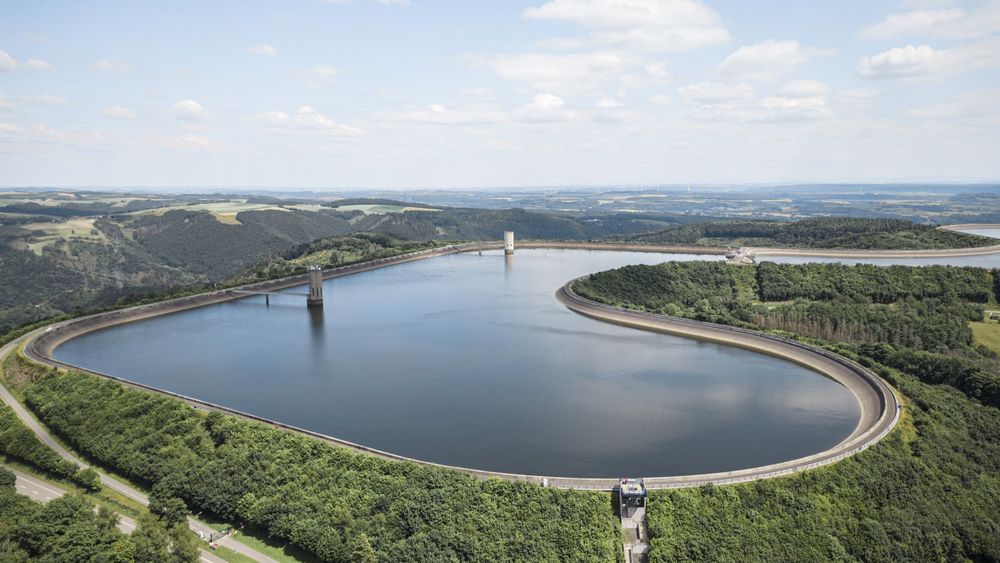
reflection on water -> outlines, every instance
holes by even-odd
[[[718,471],[771,463],[813,453],[838,443],[857,424],[858,408],[851,395],[838,384],[794,364],[731,347],[627,329],[576,315],[556,302],[554,291],[572,277],[629,264],[722,257],[597,251],[520,249],[507,260],[499,250],[440,257],[326,281],[324,307],[310,311],[299,295],[273,295],[268,309],[262,295],[91,333],[63,345],[55,355],[60,359],[402,455],[448,464],[521,473],[582,476],[661,475]]]
[[[966,229],[960,229],[960,233],[961,232],[983,236],[1000,239],[1000,229],[996,228],[968,228]]]

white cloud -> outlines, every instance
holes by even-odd
[[[98,60],[91,64],[92,69],[104,72],[125,72],[131,69],[131,67],[127,62],[119,60]]]
[[[506,121],[506,116],[503,111],[493,106],[483,105],[456,105],[448,106],[441,104],[431,104],[422,108],[411,110],[389,116],[394,119],[423,123],[443,125],[458,125],[496,123]]]
[[[10,55],[6,51],[0,50],[0,71],[10,71],[18,69],[19,65],[17,61]]]
[[[247,52],[255,55],[272,57],[277,55],[277,50],[273,46],[266,44],[259,44],[247,48]]]
[[[540,123],[545,122],[558,122],[577,121],[583,119],[584,115],[566,108],[565,101],[560,97],[551,93],[541,93],[534,96],[531,102],[517,112],[518,117],[523,121]]]
[[[753,98],[753,88],[747,83],[727,84],[715,82],[705,82],[681,87],[678,91],[684,100],[693,103],[714,103]]]
[[[167,140],[163,145],[170,149],[185,151],[213,151],[221,148],[220,144],[204,136],[194,134],[190,134],[179,138]]]
[[[823,82],[811,80],[793,80],[782,85],[778,91],[779,94],[787,97],[798,98],[826,95],[829,90],[828,86]]]
[[[942,65],[946,57],[944,51],[934,49],[928,45],[908,46],[894,48],[869,57],[865,57],[860,61],[856,72],[859,77],[866,78],[892,78],[928,74],[934,71]]]
[[[730,37],[715,11],[699,0],[551,0],[540,6],[526,9],[523,15],[529,19],[570,21],[590,31],[586,37],[551,40],[548,44],[555,47],[574,48],[598,45],[657,51],[679,51],[719,44],[728,41]]]
[[[271,128],[321,131],[341,135],[355,136],[365,134],[363,129],[336,122],[321,114],[309,106],[302,106],[293,115],[280,111],[273,111],[255,114],[252,119],[257,124]]]
[[[69,101],[64,97],[51,94],[41,94],[37,95],[32,95],[24,96],[20,99],[30,103],[46,105],[66,105]]]
[[[135,118],[134,112],[128,108],[121,106],[112,106],[105,108],[102,112],[102,116],[112,119],[123,119],[130,120]]]
[[[597,105],[598,108],[606,109],[617,108],[621,107],[625,104],[615,99],[606,97],[598,100]]]
[[[1000,114],[1000,89],[992,89],[961,94],[946,101],[935,103],[914,109],[908,112],[911,116],[920,118],[945,120],[964,119],[977,120],[981,125],[983,119],[990,119],[992,123],[996,123]]]
[[[530,53],[511,55],[499,55],[491,59],[488,63],[501,78],[526,82],[534,89],[567,93],[589,92],[598,88],[601,84],[620,78],[626,70],[635,64],[614,53],[599,52],[595,53],[566,54]]]
[[[410,6],[410,0],[369,0],[369,1],[380,4],[387,5]],[[329,4],[350,4],[355,2],[355,0],[323,0]]]
[[[322,64],[317,64],[305,69],[300,70],[298,73],[308,88],[319,89],[324,88],[332,84],[338,73],[338,69],[334,66]]]
[[[1000,37],[992,37],[986,39],[957,46],[950,49],[938,50],[927,45],[896,47],[869,57],[862,58],[855,73],[862,78],[896,78],[965,71],[973,68],[999,66],[1000,62]]]
[[[565,101],[561,98],[555,95],[548,93],[542,93],[534,96],[530,106],[538,109],[549,110],[558,109],[564,107]]]
[[[212,112],[203,107],[200,103],[192,99],[185,99],[177,102],[171,106],[171,112],[177,120],[192,121],[208,122],[214,119]]]
[[[645,74],[650,78],[656,81],[665,81],[669,79],[669,74],[664,65],[660,63],[649,63],[644,66]]]
[[[994,0],[981,5],[971,13],[961,8],[923,9],[890,15],[880,22],[865,30],[864,36],[869,39],[886,39],[915,36],[928,36],[958,39],[968,39],[986,36],[1000,31],[1000,1]]]
[[[22,64],[5,51],[0,50],[0,71],[11,71],[20,69],[44,71],[53,70],[55,67],[50,63],[44,60],[35,58],[29,58]]]
[[[798,96],[794,97],[778,96],[773,96],[761,99],[758,105],[763,111],[760,119],[767,121],[791,121],[825,119],[834,116],[824,96]]]
[[[824,52],[823,50],[804,47],[794,40],[777,41],[769,39],[763,42],[748,46],[741,47],[724,59],[717,69],[720,75],[728,78],[740,80],[772,80],[787,74],[806,62],[813,56]]]
[[[26,69],[33,70],[38,70],[47,71],[52,70],[56,67],[45,60],[33,58],[29,58],[24,65]]]

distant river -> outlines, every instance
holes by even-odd
[[[103,330],[69,341],[55,352],[60,360],[398,454],[451,465],[528,474],[601,477],[675,475],[729,470],[779,462],[821,451],[841,441],[856,425],[860,411],[850,393],[837,383],[798,365],[741,349],[619,327],[573,314],[555,300],[554,292],[570,278],[623,265],[720,257],[602,251],[522,249],[510,260],[495,252],[448,255],[326,281],[322,314],[310,314],[301,295],[272,296],[270,308],[257,296]]]

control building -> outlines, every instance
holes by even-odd
[[[514,235],[513,231],[504,231],[504,253],[509,256],[514,254]]]
[[[307,304],[309,307],[318,306],[322,306],[323,302],[323,280],[322,269],[317,266],[311,266],[308,268],[309,290],[307,297]]]

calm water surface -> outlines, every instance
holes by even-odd
[[[495,252],[446,256],[326,281],[323,313],[310,315],[299,295],[272,296],[269,308],[259,296],[107,329],[72,340],[55,351],[58,359],[391,452],[440,463],[518,473],[573,476],[650,476],[721,471],[772,463],[814,453],[834,445],[852,431],[860,415],[852,395],[840,385],[798,365],[731,347],[628,329],[592,320],[566,310],[553,296],[558,287],[573,277],[623,265],[719,257],[575,250],[519,250],[510,261]]]

